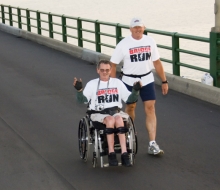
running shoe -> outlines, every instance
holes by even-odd
[[[164,154],[164,151],[160,149],[158,144],[156,142],[154,143],[150,146],[148,146],[148,154],[156,155],[160,155]]]

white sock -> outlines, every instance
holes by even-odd
[[[150,147],[151,145],[156,143],[155,139],[154,141],[150,141],[149,143]]]

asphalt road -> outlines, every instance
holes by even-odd
[[[168,190],[172,189],[185,190],[220,190],[220,107],[170,90],[166,97],[161,94],[160,86],[156,86],[157,100],[156,107],[158,123],[157,141],[161,148],[165,151],[165,155],[161,157],[155,157],[147,154],[147,147],[148,139],[145,127],[145,116],[142,103],[138,102],[135,124],[138,132],[138,141],[139,147],[135,166],[128,168],[122,167],[96,168],[92,167],[91,161],[85,163],[80,160],[78,149],[77,133],[79,119],[85,115],[86,107],[76,102],[75,90],[72,86],[73,76],[82,77],[84,84],[97,76],[95,66],[66,54],[15,36],[0,32],[0,190],[66,190],[70,189],[85,190],[113,189],[118,190],[124,189],[129,190],[144,190],[148,189],[157,190]]]

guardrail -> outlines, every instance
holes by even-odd
[[[123,38],[122,33],[124,29],[129,31],[129,26],[116,23],[112,23],[104,22],[97,20],[93,20],[77,17],[73,17],[65,15],[62,15],[27,9],[5,5],[1,5],[1,17],[2,23],[6,24],[7,21],[10,26],[14,26],[14,23],[17,23],[17,27],[21,29],[25,27],[27,31],[31,32],[34,27],[37,31],[37,34],[42,35],[42,31],[47,31],[50,38],[54,38],[54,34],[62,35],[62,41],[66,43],[69,38],[76,39],[79,47],[83,47],[84,42],[87,42],[95,44],[95,50],[98,52],[102,52],[102,47],[114,48],[117,43]],[[172,64],[172,71],[174,75],[180,76],[180,66],[200,71],[210,73],[214,80],[214,86],[220,87],[220,57],[219,53],[220,47],[220,36],[216,33],[210,32],[210,38],[200,37],[176,33],[177,32],[167,32],[156,30],[146,29],[144,33],[146,34],[151,33],[171,37],[171,46],[167,46],[158,44],[158,47],[167,50],[171,51],[173,57],[170,59],[161,58],[162,61]],[[180,39],[185,39],[193,41],[205,42],[210,44],[210,54],[206,54],[192,51],[180,48]],[[200,57],[209,58],[210,62],[209,69],[191,65],[180,61],[180,53],[183,53]],[[105,44],[107,43],[102,43],[102,37],[104,36],[109,37],[115,39],[115,45]],[[101,31],[101,27],[106,26],[114,27],[115,31],[114,34],[105,33]],[[87,29],[82,27],[84,22],[88,23],[92,23],[94,26],[94,30]],[[83,33],[84,32],[90,33],[94,34],[94,38],[90,39],[84,38]],[[76,30],[76,36],[72,35],[72,32],[68,32],[69,29]],[[59,31],[54,30],[54,26],[60,26],[62,29]],[[68,24],[67,20],[75,21],[75,25],[73,24]],[[55,18],[59,18],[61,22],[54,22]],[[41,26],[46,23],[46,28]],[[46,17],[46,20],[41,18]],[[35,22],[35,24],[31,23]]]

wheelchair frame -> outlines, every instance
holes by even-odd
[[[108,154],[108,143],[106,148],[104,143],[107,143],[106,138],[106,134],[104,134],[104,129],[96,129],[93,124],[93,123],[90,118],[89,115],[87,115],[81,119],[79,123],[78,133],[78,137],[79,151],[81,159],[86,163],[91,155],[91,150],[92,152],[92,164],[94,168],[98,165],[98,160],[100,160],[100,164],[101,168],[106,167],[110,166],[109,165],[108,163],[104,163],[104,159],[103,157]],[[128,120],[124,120],[124,125],[128,128],[128,132],[126,134],[125,132],[126,138],[126,144],[128,153],[130,154],[131,164],[134,165],[135,161],[135,155],[137,154],[138,148],[137,135],[135,127],[133,122],[131,118],[129,116]],[[114,148],[116,153],[121,153],[121,148],[119,143],[115,143]],[[115,138],[118,139],[117,134],[115,134]],[[121,165],[120,161],[118,165]]]

